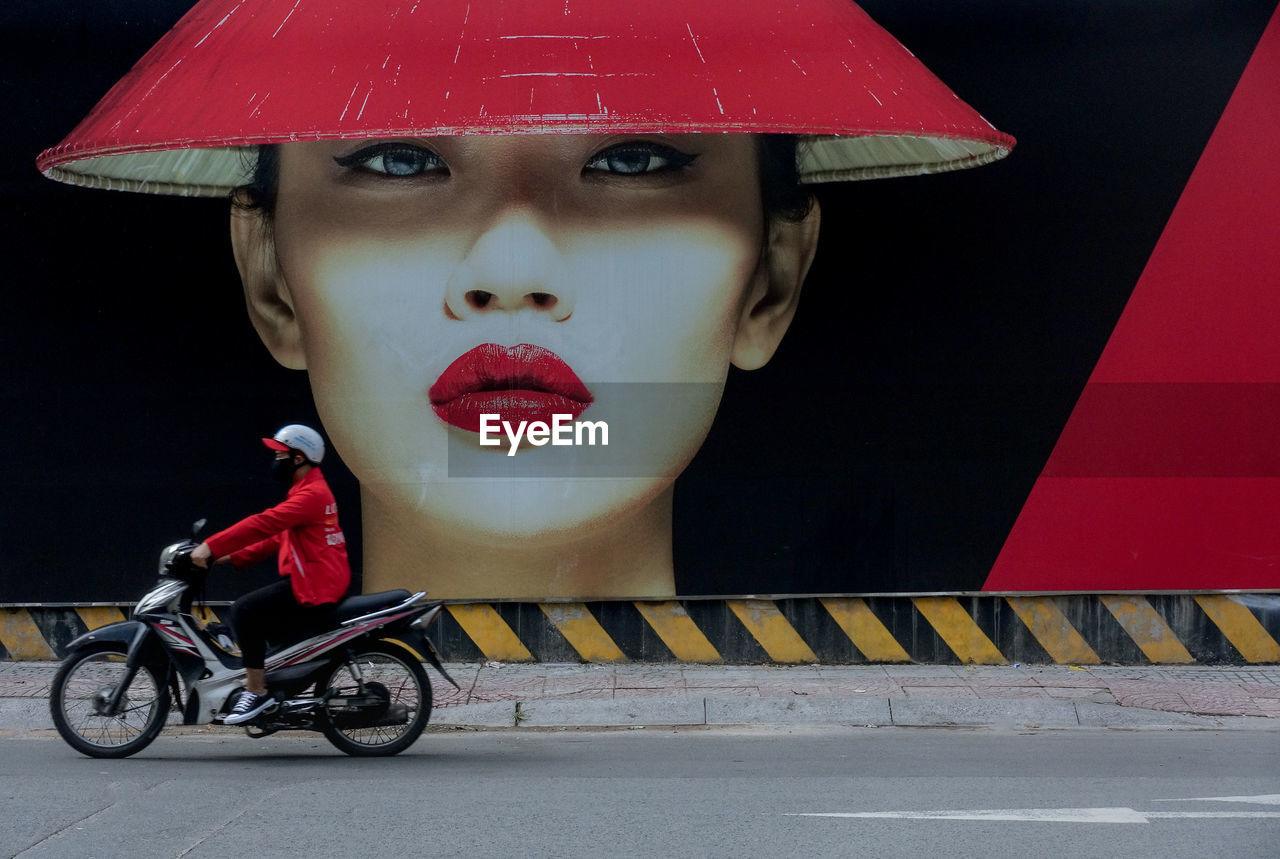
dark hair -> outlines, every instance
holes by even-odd
[[[233,205],[248,210],[259,211],[269,218],[274,214],[279,180],[279,144],[261,144],[243,152],[243,172],[251,176],[249,182],[232,190],[230,195]]]
[[[778,134],[765,134],[757,136],[758,168],[764,210],[767,215],[791,221],[799,221],[808,215],[814,200],[812,191],[800,182],[797,153],[799,139],[796,135]]]
[[[812,194],[800,181],[797,160],[798,136],[782,134],[765,134],[757,137],[758,172],[764,211],[771,216],[793,221],[800,221],[808,214],[813,202]],[[232,190],[231,197],[234,204],[246,209],[260,211],[270,218],[275,209],[279,176],[279,144],[262,144],[244,157],[252,160],[251,182]]]

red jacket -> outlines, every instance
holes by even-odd
[[[238,570],[277,554],[280,575],[290,577],[293,594],[301,605],[315,605],[337,602],[345,596],[350,584],[351,576],[344,536],[339,526],[335,499],[318,467],[313,466],[304,477],[291,485],[283,502],[258,514],[250,516],[205,540],[216,559],[230,555],[231,562]]]

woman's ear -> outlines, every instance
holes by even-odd
[[[741,315],[731,355],[732,364],[740,369],[753,370],[763,366],[771,359],[793,319],[797,308],[802,285],[816,253],[820,221],[820,209],[816,198],[806,216],[798,221],[775,217],[770,219],[768,240],[769,244],[762,257]]]
[[[290,294],[276,260],[273,229],[267,217],[260,211],[232,205],[230,231],[235,261],[241,277],[250,319],[265,346],[280,364],[291,369],[305,369],[306,365],[300,329]]]

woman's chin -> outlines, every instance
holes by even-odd
[[[364,485],[366,518],[375,506],[401,526],[438,539],[477,544],[493,549],[508,541],[521,550],[579,543],[649,520],[670,528],[670,496],[675,478],[643,478],[588,478],[454,479],[428,485]]]

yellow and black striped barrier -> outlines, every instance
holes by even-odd
[[[1280,662],[1280,594],[1121,594],[1041,596],[947,595],[921,596],[859,596],[528,603],[505,602],[449,604],[433,636],[447,661],[620,662],[624,661],[753,664],[916,662],[938,664],[1060,663],[1065,664],[1251,664]],[[56,659],[67,642],[86,631],[127,616],[128,606],[40,607],[0,607],[0,660]],[[210,617],[225,613],[225,606],[213,606]]]

